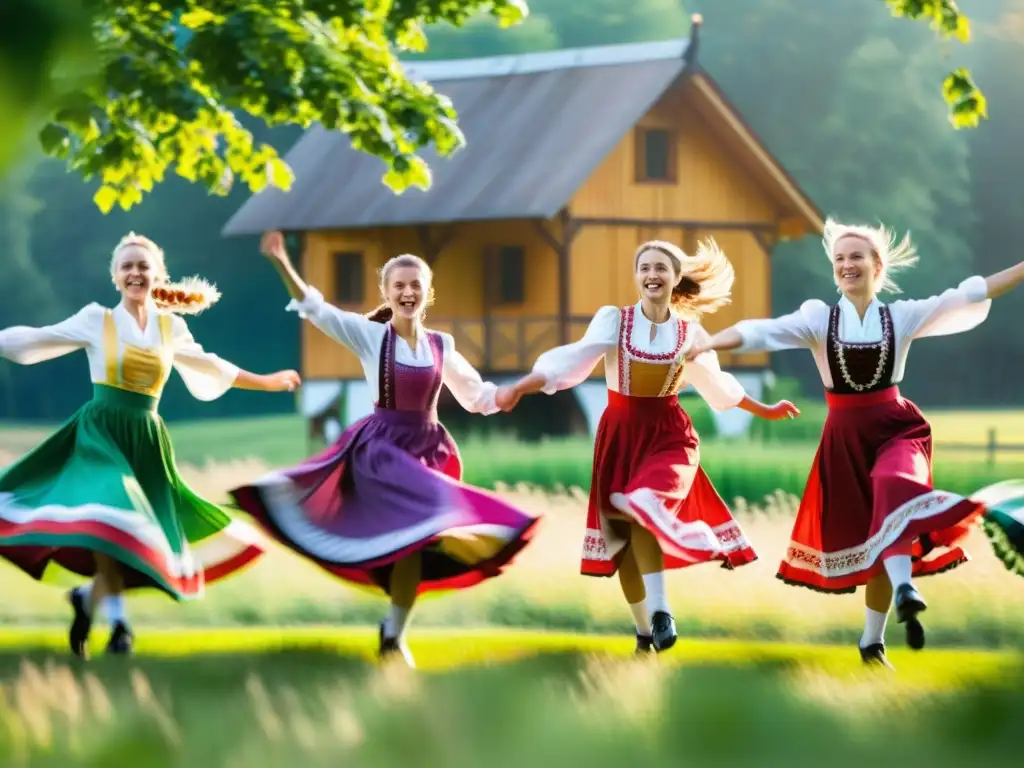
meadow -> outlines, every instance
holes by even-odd
[[[444,661],[427,672],[366,664],[350,647],[369,650],[373,641],[367,631],[358,637],[328,636],[318,648],[254,649],[242,654],[211,650],[216,636],[191,642],[173,633],[147,643],[146,655],[132,661],[100,659],[81,669],[39,651],[17,657],[0,654],[0,759],[11,768],[62,768],[67,765],[232,768],[260,768],[301,763],[308,766],[490,766],[550,765],[568,758],[598,768],[655,760],[677,764],[716,765],[815,766],[827,755],[830,766],[963,765],[967,760],[992,767],[1017,765],[1019,711],[1024,702],[1024,665],[1017,654],[935,651],[913,657],[895,650],[898,675],[876,673],[850,663],[847,649],[684,641],[669,656],[640,660],[627,659],[628,643],[597,643],[573,637],[501,634],[419,636],[412,646],[422,659]],[[514,644],[519,660],[497,662],[488,654]]]
[[[631,628],[615,580],[583,579],[578,572],[590,461],[589,440],[577,438],[529,445],[507,441],[464,441],[468,480],[500,490],[532,513],[543,516],[536,539],[506,574],[454,598],[423,600],[414,617],[414,627],[515,627],[627,635]],[[731,573],[712,566],[672,573],[669,588],[681,633],[694,638],[855,643],[864,607],[857,596],[833,597],[785,586],[773,577],[787,541],[799,494],[814,445],[805,441],[775,442],[769,447],[754,440],[739,442],[709,439],[704,446],[704,461],[724,497],[731,503],[760,554],[759,561]],[[379,620],[383,601],[346,588],[289,552],[273,546],[259,564],[208,591],[204,600],[178,606],[160,596],[141,595],[131,601],[131,616],[138,625],[219,627],[369,625]],[[956,571],[921,582],[931,604],[928,614],[929,640],[934,645],[1017,647],[1024,645],[1024,595],[1019,577],[1006,571],[979,530],[968,544],[974,560]],[[303,424],[291,416],[266,419],[171,424],[177,452],[186,479],[205,495],[223,500],[227,489],[307,454]],[[7,566],[0,566],[0,588],[5,596],[0,622],[10,627],[53,626],[65,622],[66,608],[51,586],[29,581]],[[990,482],[1024,474],[1013,464],[986,465],[975,457],[971,464],[940,459],[936,479],[968,493]],[[0,465],[32,446],[42,434],[37,427],[20,427],[0,432]],[[939,426],[960,424],[978,428],[979,419],[930,414]],[[902,642],[896,625],[889,629],[893,641]],[[999,415],[1000,424],[1018,416]]]
[[[53,586],[33,582],[0,565],[0,763],[11,768],[136,765],[268,768],[301,761],[308,766],[516,766],[574,759],[596,768],[651,760],[728,767],[756,760],[758,767],[820,765],[823,755],[839,768],[926,763],[938,768],[977,761],[992,767],[1017,765],[1019,713],[1024,703],[1024,594],[1019,577],[1004,570],[979,530],[970,541],[973,563],[920,583],[928,599],[929,649],[921,654],[904,649],[901,628],[893,622],[887,635],[896,674],[866,669],[855,652],[863,608],[858,596],[831,597],[785,586],[774,578],[814,446],[814,426],[786,424],[766,442],[758,435],[743,441],[705,440],[704,462],[760,552],[761,560],[733,572],[705,566],[671,574],[668,584],[682,639],[668,655],[632,660],[632,628],[615,580],[584,579],[578,575],[591,442],[580,438],[527,445],[506,440],[463,440],[468,480],[494,489],[543,518],[536,539],[507,573],[459,596],[421,601],[409,635],[418,671],[374,663],[375,629],[384,601],[343,587],[309,564],[274,545],[260,563],[210,590],[203,600],[177,606],[159,594],[133,596],[128,610],[139,635],[134,660],[103,658],[104,631],[94,632],[92,662],[69,664],[63,644],[68,610]],[[292,416],[266,419],[171,424],[184,477],[202,494],[224,500],[226,489],[308,454],[302,422]],[[1022,473],[1014,462],[987,463],[971,451],[939,459],[938,480],[966,491]],[[47,433],[36,425],[0,429],[0,466],[9,463]],[[985,429],[978,418],[952,415],[935,421],[949,441],[968,442],[960,431]],[[1003,431],[1015,415],[994,415]]]

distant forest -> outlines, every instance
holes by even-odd
[[[827,213],[911,230],[922,256],[919,267],[900,281],[907,297],[936,293],[975,273],[988,274],[1024,257],[1024,148],[1019,137],[1024,120],[1024,0],[987,0],[968,9],[976,29],[973,43],[957,51],[989,99],[990,119],[974,130],[954,131],[937,88],[949,66],[948,49],[922,24],[892,19],[884,4],[838,0],[736,0],[682,4],[676,0],[532,0],[530,20],[516,29],[500,30],[489,21],[473,21],[465,29],[431,28],[429,58],[482,56],[624,42],[652,41],[688,35],[690,12],[703,13],[700,59],[772,150]],[[29,144],[22,164],[0,185],[0,237],[6,248],[0,271],[7,296],[0,306],[0,326],[57,322],[90,301],[115,302],[108,271],[111,248],[127,230],[145,232],[166,248],[172,277],[198,273],[216,281],[224,293],[222,304],[190,324],[205,347],[249,369],[261,371],[298,366],[298,320],[282,311],[287,298],[272,269],[258,256],[256,238],[223,239],[219,229],[248,196],[244,188],[218,199],[175,178],[164,184],[137,209],[102,216],[90,200],[96,188],[67,173],[59,162],[40,159]],[[997,303],[987,323],[971,334],[917,343],[904,389],[924,406],[1020,404],[1016,376],[1024,374],[1024,338],[1017,326],[1024,295]],[[63,419],[89,394],[85,361],[78,355],[27,369],[0,362],[0,419]],[[831,300],[835,291],[819,241],[778,246],[773,265],[775,312],[787,312],[812,295]],[[292,410],[290,398],[239,392],[199,408],[173,379],[161,411],[169,418],[196,418]],[[821,389],[808,354],[788,353],[775,357],[778,374],[800,377],[810,397]],[[263,130],[256,133],[285,153],[299,136],[297,129]]]

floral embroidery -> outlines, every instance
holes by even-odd
[[[924,519],[947,511],[965,500],[962,496],[940,491],[935,491],[923,495],[903,505],[888,516],[879,530],[864,544],[836,552],[824,552],[790,541],[784,561],[790,566],[813,571],[826,578],[834,578],[863,570],[871,566],[884,549],[896,541],[909,522],[914,519]]]
[[[660,396],[668,396],[675,392],[682,377],[685,364],[682,353],[688,334],[688,324],[682,318],[677,318],[677,338],[675,348],[672,352],[657,354],[649,353],[633,346],[631,338],[635,317],[635,304],[620,309],[620,319],[618,353],[618,389],[621,395],[630,395],[630,363],[634,360],[657,363],[668,363],[665,381],[660,391]]]

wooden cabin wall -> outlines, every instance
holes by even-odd
[[[574,197],[569,207],[574,217],[585,219],[716,222],[773,225],[778,211],[750,173],[722,145],[683,92],[668,93],[638,124],[638,128],[670,129],[675,133],[676,183],[635,181],[636,139],[632,130],[616,147]],[[769,316],[771,309],[771,276],[769,259],[752,232],[732,229],[703,228],[687,231],[680,226],[628,226],[621,224],[584,225],[573,244],[571,271],[571,311],[574,316],[591,314],[602,304],[627,304],[636,300],[632,259],[634,251],[644,240],[664,239],[690,247],[696,239],[713,236],[732,262],[737,274],[732,304],[702,321],[711,333],[744,318]],[[762,367],[769,361],[764,354],[739,356],[722,352],[722,365]],[[587,327],[584,321],[574,321],[572,338],[580,338]]]
[[[436,300],[427,313],[427,326],[454,334],[459,351],[475,366],[484,366],[485,315],[491,319],[492,348],[491,371],[520,372],[523,344],[535,355],[557,343],[558,265],[556,256],[534,221],[492,221],[430,227],[430,238],[446,243],[432,264]],[[360,306],[341,306],[347,310],[365,312],[379,304],[378,271],[389,258],[404,253],[425,254],[418,229],[405,227],[307,233],[302,265],[304,277],[323,292],[326,300],[336,304],[334,253],[359,250],[364,254],[365,302]],[[521,246],[525,253],[525,297],[521,304],[498,306],[485,302],[484,251],[490,246]],[[302,366],[306,378],[359,378],[363,373],[356,357],[306,322],[302,324]],[[556,228],[550,230],[560,236]]]

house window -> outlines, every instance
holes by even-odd
[[[671,131],[662,129],[638,129],[636,133],[636,180],[642,182],[646,181],[675,182],[676,158],[674,140],[674,136]]]
[[[526,279],[525,272],[525,249],[520,246],[501,246],[488,248],[485,254],[485,274],[488,285],[487,290],[489,301],[495,305],[507,305],[522,304],[525,300]]]
[[[365,287],[364,258],[362,252],[335,252],[334,257],[334,268],[335,278],[334,283],[336,303],[341,304],[362,305],[365,300]]]

